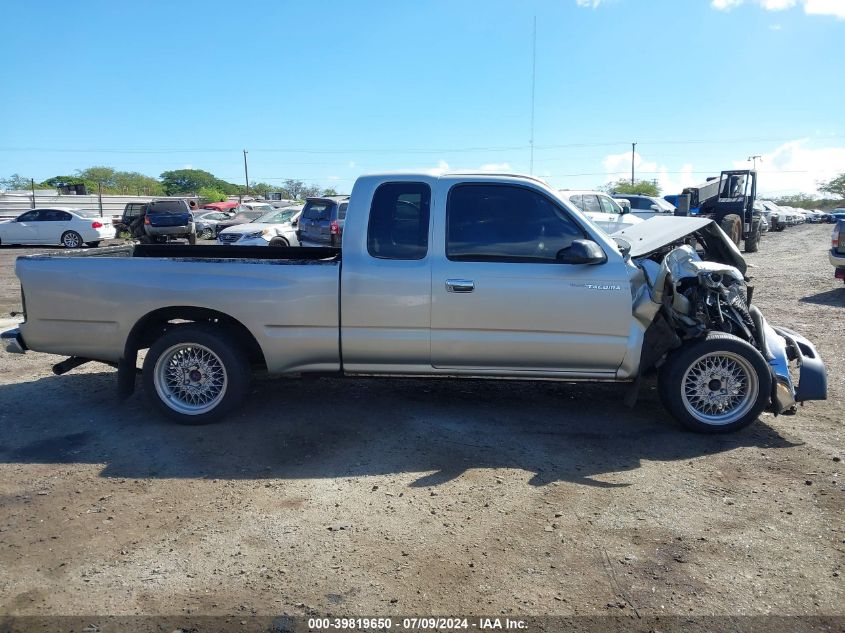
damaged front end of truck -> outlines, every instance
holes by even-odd
[[[637,269],[633,274],[634,316],[645,328],[638,374],[660,365],[672,352],[690,342],[701,340],[713,331],[733,335],[753,346],[765,360],[771,374],[770,408],[775,415],[793,411],[798,402],[827,399],[827,381],[825,368],[814,345],[801,335],[789,329],[770,325],[752,301],[754,288],[746,275],[747,265],[735,245],[713,221],[706,218],[654,218],[613,235]]]

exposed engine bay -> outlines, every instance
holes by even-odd
[[[712,220],[697,218],[672,218],[653,219],[612,235],[638,270],[631,281],[634,294],[634,316],[646,327],[640,363],[640,373],[660,364],[667,354],[687,341],[701,338],[710,332],[723,332],[737,337],[755,347],[771,367],[773,380],[772,409],[777,414],[794,408],[796,402],[818,398],[826,389],[826,377],[818,378],[821,362],[811,343],[790,330],[770,326],[761,313],[752,303],[753,287],[746,275],[747,265],[735,245]],[[796,388],[788,366],[795,361],[802,370],[801,388]]]

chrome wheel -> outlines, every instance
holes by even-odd
[[[713,425],[724,425],[733,423],[743,417],[754,405],[758,398],[759,386],[757,375],[749,361],[737,354],[725,351],[705,354],[695,361],[686,371],[681,381],[683,405],[690,414],[703,423]]]
[[[62,238],[62,244],[67,248],[78,248],[81,244],[81,237],[77,233],[73,232],[66,232]]]
[[[162,402],[175,411],[188,415],[199,415],[212,410],[222,401],[226,393],[228,382],[226,369],[222,361],[210,348],[194,343],[179,343],[165,350],[157,359],[154,370],[154,384],[157,393]]]
[[[200,237],[203,239],[209,240],[213,238],[214,236],[212,229],[208,228],[206,228],[202,230]]]

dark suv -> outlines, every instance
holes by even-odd
[[[349,196],[333,196],[329,197],[308,198],[298,222],[297,236],[300,242],[340,247],[342,242],[342,236],[348,204]]]
[[[127,204],[124,213],[123,222],[129,219],[128,226],[132,236],[144,242],[166,242],[171,238],[186,238],[190,244],[195,244],[196,240],[195,225],[188,202],[181,199],[164,199],[142,204],[138,212],[134,207],[134,203]],[[134,217],[127,218],[127,214],[134,214]]]

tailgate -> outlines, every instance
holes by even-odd
[[[187,226],[191,221],[191,216],[187,213],[156,213],[154,214],[147,214],[147,217],[151,226],[159,227]]]

